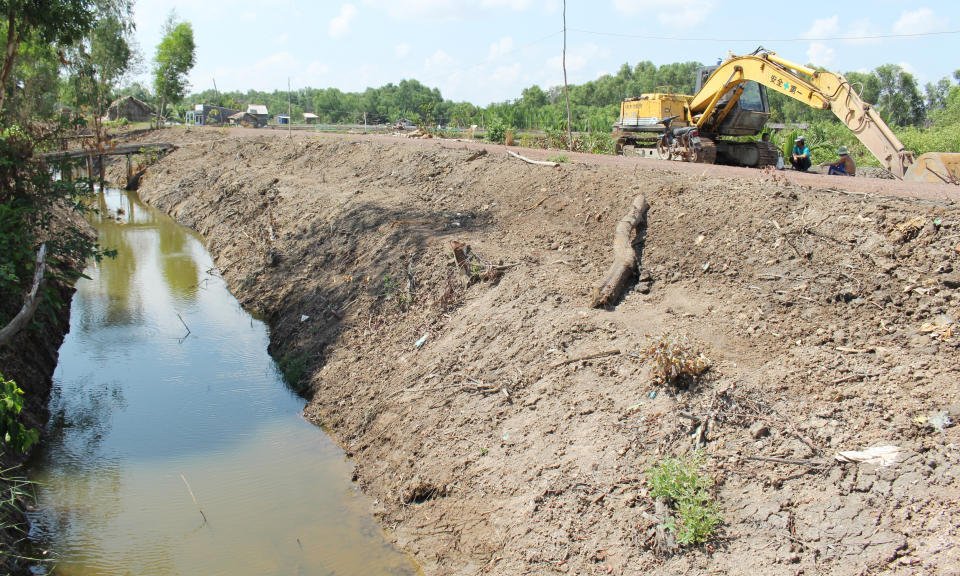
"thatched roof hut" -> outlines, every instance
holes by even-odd
[[[104,117],[105,121],[114,121],[124,118],[129,122],[151,122],[156,115],[156,110],[151,106],[132,96],[125,96],[118,99],[110,105]]]
[[[250,128],[255,128],[259,126],[259,119],[254,115],[248,112],[238,112],[238,113],[231,115],[228,119],[232,124],[239,125]]]

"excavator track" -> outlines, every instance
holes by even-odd
[[[760,160],[757,167],[761,168],[767,166],[776,165],[779,155],[779,149],[773,144],[761,142],[756,142],[760,156]],[[766,143],[766,147],[762,146]]]
[[[715,164],[716,161],[717,151],[715,143],[711,139],[702,135],[700,136],[702,149],[700,156],[698,159],[698,163]]]

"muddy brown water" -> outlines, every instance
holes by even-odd
[[[50,403],[51,420],[44,434],[45,440],[29,464],[29,478],[37,483],[38,506],[30,512],[32,553],[48,561],[33,568],[36,573],[72,575],[272,574],[333,575],[403,575],[420,573],[409,557],[393,548],[370,512],[371,501],[351,483],[352,464],[328,435],[302,418],[303,402],[284,385],[266,351],[269,327],[241,307],[218,277],[201,239],[166,215],[139,202],[135,195],[109,189],[101,196],[101,216],[91,219],[105,247],[118,249],[119,256],[85,270],[90,279],[79,280],[71,311],[71,330],[61,348]],[[107,217],[119,213],[123,223]]]

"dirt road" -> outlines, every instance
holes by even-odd
[[[397,142],[379,137],[323,137],[190,129],[147,135],[181,147],[148,170],[140,196],[203,233],[226,281],[242,303],[267,315],[273,326],[270,351],[310,401],[305,414],[325,425],[356,461],[356,479],[376,501],[374,513],[429,574],[642,574],[653,573],[810,574],[953,574],[960,561],[957,539],[960,456],[957,427],[930,424],[960,417],[956,323],[960,307],[960,209],[954,206],[955,189],[844,179],[844,189],[820,187],[836,179],[573,154],[574,163],[548,169],[511,159],[498,148],[469,143]],[[704,546],[671,547],[644,475],[661,457],[688,455],[700,447],[725,520],[718,535]],[[649,222],[634,243],[646,275],[609,309],[588,309],[589,293],[610,264],[613,230],[637,194],[650,202]],[[656,384],[640,351],[661,335],[687,335],[713,364],[703,378],[684,387]],[[885,445],[901,449],[894,465],[840,464],[835,452]],[[457,271],[453,241],[467,244],[478,258],[470,271],[492,279],[471,282]]]

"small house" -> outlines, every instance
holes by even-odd
[[[266,105],[249,104],[247,107],[247,112],[257,117],[259,121],[259,128],[267,125],[269,117],[268,109]]]
[[[290,116],[281,114],[276,116],[279,124],[284,125],[290,124]]]
[[[130,122],[150,122],[156,117],[156,110],[151,106],[132,96],[125,96],[118,99],[110,105],[103,119],[106,121],[116,121],[122,118]]]
[[[240,111],[223,107],[201,104],[197,104],[193,111],[187,111],[185,114],[185,124],[190,125],[201,126],[210,124],[219,125],[227,123],[228,119]]]
[[[239,112],[227,118],[231,124],[249,128],[255,128],[259,127],[259,119],[254,115],[248,112]]]
[[[319,120],[319,116],[313,113],[305,112],[303,115],[305,124],[317,124]]]

